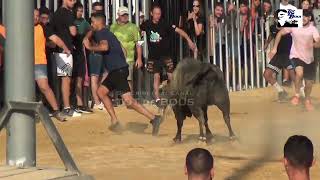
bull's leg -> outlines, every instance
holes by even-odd
[[[199,123],[199,127],[200,131],[199,140],[204,142],[206,141],[206,137],[204,135],[203,128],[205,121],[204,117],[204,113],[202,109],[203,108],[197,107],[190,107],[192,113],[198,121]]]
[[[230,104],[228,103],[223,103],[225,104],[217,105],[220,110],[222,111],[224,120],[226,124],[229,131],[229,135],[230,139],[234,139],[235,137],[235,135],[232,129],[230,119]]]
[[[207,115],[208,106],[203,107],[202,109],[204,113],[204,117],[205,121],[204,123],[206,130],[206,135],[207,141],[210,141],[213,137],[213,136],[209,128],[208,123],[208,113]]]
[[[177,119],[177,132],[175,138],[172,140],[176,143],[180,143],[181,141],[181,136],[182,128],[184,120],[184,119],[180,117],[178,118]]]

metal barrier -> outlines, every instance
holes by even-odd
[[[266,57],[267,52],[270,50],[270,46],[265,52],[264,47],[265,41],[269,35],[269,27],[273,21],[273,16],[264,17],[263,2],[261,2],[261,13],[262,17],[252,16],[252,8],[249,8],[248,19],[248,25],[241,33],[240,28],[242,23],[240,12],[240,4],[239,0],[223,1],[223,5],[226,16],[222,22],[215,28],[210,27],[209,23],[206,23],[205,32],[206,42],[206,51],[204,56],[204,61],[210,62],[210,53],[214,64],[218,64],[225,74],[225,78],[228,89],[233,91],[240,90],[244,90],[263,87],[267,86],[265,79],[263,77],[263,73],[269,60]],[[139,26],[139,17],[138,15],[141,9],[148,19],[149,13],[149,9],[152,1],[144,0],[80,0],[84,5],[87,10],[85,17],[88,17],[91,12],[91,6],[93,2],[99,1],[104,3],[105,11],[107,19],[112,19],[113,24],[116,20],[116,16],[117,8],[122,5],[128,6],[130,13],[130,21],[134,21]],[[151,94],[152,86],[152,78],[144,76],[149,76],[148,72],[139,72],[139,78],[137,83],[140,91],[143,81],[146,87],[147,94]],[[53,11],[57,9],[61,4],[61,0],[35,0],[35,4],[39,7],[45,5]],[[204,10],[207,22],[209,22],[209,16],[214,14],[215,2],[211,0],[203,2]],[[181,60],[188,52],[183,51],[187,45],[179,37],[176,53],[176,58]],[[190,1],[180,3],[180,9],[188,10]],[[274,11],[279,7],[279,0],[270,0]],[[231,13],[227,13],[229,3],[233,4],[236,8]],[[146,60],[148,51],[145,42],[143,53]],[[319,69],[317,72],[317,82],[319,82]],[[249,1],[248,7],[253,7],[251,1]],[[181,16],[179,22],[173,22],[176,24],[181,24]],[[167,2],[174,3],[174,1],[162,0]],[[282,75],[280,73],[278,80],[280,80]],[[218,47],[216,48],[216,39]],[[218,52],[218,57],[215,56]],[[143,36],[146,42],[145,36]],[[218,32],[216,37],[216,32]]]

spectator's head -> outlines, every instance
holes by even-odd
[[[311,20],[312,15],[312,11],[310,10],[305,10],[304,8],[303,13],[303,26],[309,25],[309,24]]]
[[[195,179],[208,180],[212,179],[214,176],[214,167],[213,169],[214,164],[214,160],[212,155],[208,150],[200,148],[195,148],[188,153],[186,157],[186,161],[185,174],[188,175],[188,179],[191,180]]]
[[[73,9],[74,6],[76,2],[76,0],[63,0],[63,6],[69,9]]]
[[[92,5],[92,13],[95,13],[99,11],[102,12],[104,11],[104,5],[100,2],[94,2]]]
[[[79,2],[75,4],[74,9],[75,14],[77,19],[79,19],[83,17],[84,9],[83,5]]]
[[[45,7],[42,7],[39,9],[40,13],[40,23],[43,25],[47,25],[49,23],[49,19],[50,13],[49,9]]]
[[[214,14],[215,17],[219,19],[222,19],[224,16],[224,8],[222,3],[221,2],[217,2],[215,5]]]
[[[254,0],[253,3],[254,7],[259,7],[261,3],[260,0]]]
[[[313,7],[316,9],[319,9],[320,7],[320,0],[315,0],[314,5],[313,3]]]
[[[192,7],[194,8],[192,9],[193,11],[196,15],[200,14],[200,11],[201,5],[199,0],[194,0],[193,3]]]
[[[301,0],[300,8],[304,10],[306,9],[307,10],[311,8],[310,5],[311,4],[309,0],[303,0],[302,2]]]
[[[294,135],[289,138],[285,144],[284,149],[284,165],[287,173],[290,179],[294,180],[294,176],[305,176],[305,177],[309,176],[309,170],[311,166],[312,166],[314,162],[313,151],[313,145],[312,143],[307,137],[299,135]]]
[[[127,7],[123,6],[121,7],[119,7],[118,12],[118,22],[121,24],[125,24],[129,22],[129,9]]]
[[[91,16],[91,25],[94,31],[98,31],[104,28],[106,23],[106,17],[104,13],[98,12],[97,13],[93,13]]]
[[[240,14],[243,15],[248,15],[249,10],[248,5],[248,4],[247,0],[244,0],[240,1],[240,7],[239,5],[240,10]]]
[[[160,5],[156,4],[154,5],[153,5],[151,9],[151,13],[152,21],[156,23],[158,23],[160,21],[161,17],[162,14]]]
[[[39,24],[40,14],[38,9],[34,9],[34,25],[35,25]]]
[[[263,12],[266,14],[270,14],[272,9],[272,5],[270,1],[271,0],[264,0],[263,3]]]

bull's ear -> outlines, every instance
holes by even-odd
[[[200,81],[206,76],[208,72],[212,70],[211,66],[203,64],[200,70],[192,79],[188,81],[186,85],[190,85],[191,84],[195,85],[196,84]]]

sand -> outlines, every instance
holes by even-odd
[[[186,179],[184,172],[184,163],[187,152],[196,147],[205,147],[215,155],[215,179],[237,179],[241,177],[248,180],[287,179],[285,171],[281,161],[282,157],[283,146],[287,138],[294,134],[303,134],[308,136],[314,143],[316,159],[319,157],[320,141],[319,129],[320,125],[320,100],[320,86],[316,86],[313,91],[313,100],[317,109],[313,112],[305,112],[302,107],[294,107],[287,103],[276,103],[276,92],[271,88],[231,93],[231,117],[233,128],[239,140],[233,142],[229,141],[226,127],[221,114],[216,107],[209,107],[209,125],[215,136],[214,141],[208,145],[198,143],[197,139],[199,131],[197,119],[192,118],[186,120],[183,129],[183,139],[181,144],[174,144],[172,140],[176,132],[176,122],[172,112],[168,112],[165,120],[161,127],[159,137],[151,137],[151,127],[147,119],[133,111],[121,106],[115,109],[123,125],[127,128],[122,135],[111,133],[107,128],[110,123],[109,116],[103,111],[96,111],[91,115],[84,115],[80,118],[76,118],[64,123],[54,121],[76,163],[83,173],[93,175],[96,179],[121,180],[127,179],[134,180],[150,179],[157,180]],[[37,124],[37,166],[62,168],[63,165],[45,131],[41,124]],[[5,164],[5,129],[0,133],[0,151],[1,163]],[[311,170],[312,179],[320,179],[319,166],[317,162]],[[156,108],[151,105],[145,105],[154,112],[158,112]]]

